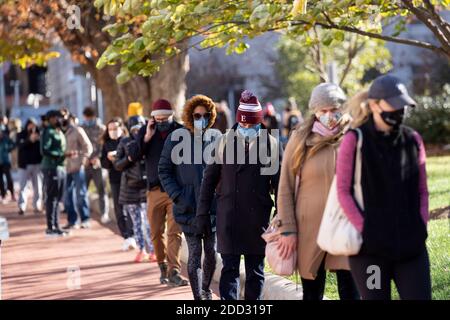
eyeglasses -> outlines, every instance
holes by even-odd
[[[199,120],[204,117],[205,118],[210,118],[211,114],[212,113],[208,112],[204,114],[198,113],[194,113],[193,116],[194,120]]]

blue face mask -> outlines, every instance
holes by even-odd
[[[206,118],[202,117],[201,119],[195,120],[194,121],[194,128],[198,130],[202,130],[206,128],[208,123],[208,120]]]
[[[253,139],[257,137],[259,133],[261,126],[261,124],[257,124],[257,125],[250,128],[245,128],[239,125],[238,126],[238,130],[239,134],[243,136],[244,138]]]
[[[92,119],[90,120],[85,120],[85,125],[88,126],[94,126],[96,123],[96,119]]]

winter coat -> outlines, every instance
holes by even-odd
[[[138,186],[142,180],[141,180],[145,175],[145,165],[143,159],[135,162],[130,162],[128,158],[129,153],[128,152],[129,144],[136,143],[134,139],[130,137],[125,137],[120,140],[117,150],[117,156],[114,165],[115,169],[122,172],[120,184],[119,203],[123,205],[126,204],[137,204],[146,202],[146,189],[145,180],[143,185]]]
[[[245,164],[238,164],[236,159],[227,159],[226,150],[229,146],[236,149],[237,143],[243,143],[242,137],[227,138],[237,127],[236,123],[230,132],[222,136],[218,143],[217,152],[223,163],[217,162],[207,165],[201,187],[197,215],[205,215],[210,209],[215,193],[217,194],[217,211],[216,215],[217,235],[217,251],[222,254],[242,254],[265,255],[265,242],[261,237],[264,228],[267,228],[274,203],[270,194],[277,191],[279,176],[279,168],[282,151],[278,142],[272,135],[268,138],[265,147],[259,138],[248,148],[253,152],[253,148],[266,148],[270,150],[271,162],[277,164],[276,173],[269,175],[261,175],[261,169],[266,166],[259,161],[255,164],[249,164],[247,160]],[[225,142],[229,140],[230,146]]]
[[[82,124],[81,126],[84,130],[89,138],[93,148],[93,150],[89,158],[89,159],[100,158],[102,146],[101,139],[106,129],[106,127],[97,120],[95,124],[91,125],[92,124]],[[91,168],[91,165],[86,166]]]
[[[29,120],[25,125],[25,130],[23,130],[17,134],[16,142],[18,149],[18,168],[25,169],[27,165],[40,164],[42,160],[42,156],[40,152],[40,140],[34,141],[36,142],[31,142],[29,138],[30,134],[26,129],[31,120]],[[37,127],[36,131],[39,135],[39,130]]]
[[[41,164],[42,169],[55,169],[58,167],[63,167],[65,158],[66,141],[65,137],[62,131],[51,126],[47,126],[44,130],[41,137],[41,155],[43,156]]]
[[[83,167],[86,160],[91,154],[93,152],[93,148],[91,143],[83,128],[76,126],[70,125],[67,130],[65,134],[66,140],[66,152],[75,151],[78,153],[72,157],[68,157],[66,160],[66,169],[67,173],[71,173],[78,172]]]
[[[9,138],[5,132],[3,132],[3,137],[0,138],[0,165],[5,166],[11,166],[10,153],[14,148],[15,146],[13,141]]]
[[[107,157],[108,152],[112,151],[116,151],[119,144],[123,137],[118,138],[120,139],[115,140],[109,139],[105,141],[102,147],[102,151],[100,160],[103,168],[108,170],[110,183],[113,184],[120,184],[121,178],[121,172],[115,169],[113,163]]]
[[[293,171],[295,151],[300,142],[300,136],[297,130],[294,130],[287,144],[283,159],[278,194],[278,216],[281,221],[280,232],[297,232],[298,246],[297,267],[302,278],[309,279],[315,279],[318,270],[325,256],[325,269],[330,270],[349,270],[348,258],[343,256],[333,256],[321,250],[317,243],[317,237],[329,191],[335,172],[335,166],[337,147],[330,145],[323,148],[305,161],[302,167],[299,180],[297,199],[295,201],[296,175]],[[322,139],[320,135],[313,133],[307,139],[306,143],[309,148]]]

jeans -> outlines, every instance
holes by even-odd
[[[0,193],[3,199],[6,195],[6,194],[7,188],[11,193],[11,195],[14,196],[13,181],[12,182],[11,169],[11,165],[9,164],[4,164],[0,165]],[[3,178],[3,174],[6,178],[7,187],[6,190],[4,182]]]
[[[20,189],[18,203],[19,209],[25,212],[26,208],[26,188],[28,181],[31,181],[33,192],[33,208],[40,211],[42,203],[42,192],[43,188],[42,183],[42,174],[40,164],[28,164],[25,169],[21,168],[19,170],[19,181]]]
[[[239,285],[240,281],[239,278],[240,274],[239,271],[241,255],[227,254],[221,254],[223,266],[221,274],[219,287],[220,295],[222,300],[238,300],[239,296]],[[262,297],[262,291],[264,283],[264,255],[244,255],[246,279],[245,282],[245,289],[244,300],[260,300]]]
[[[139,249],[142,250],[146,249],[147,253],[153,253],[154,249],[153,245],[151,241],[151,235],[150,228],[146,214],[146,206],[145,202],[140,204],[125,204],[124,209],[131,218],[133,223],[134,233]]]
[[[404,261],[396,261],[381,257],[366,255],[349,256],[351,271],[363,300],[391,300],[391,280],[394,280],[398,292],[402,300],[431,300],[431,289],[430,266],[427,250],[424,245],[423,251],[417,256]]]
[[[90,215],[88,203],[88,197],[86,184],[85,179],[85,173],[83,167],[79,171],[67,174],[66,188],[65,199],[65,208],[67,212],[68,216],[68,223],[71,225],[76,224],[78,219],[78,215],[80,216],[81,222],[83,222],[89,219]]]
[[[90,167],[85,168],[86,181],[86,185],[88,189],[91,179],[94,183],[99,197],[99,202],[100,212],[102,216],[107,214],[108,212],[106,195],[105,190],[105,184],[103,179],[102,170],[101,168],[95,169],[91,167]]]
[[[58,204],[62,199],[65,181],[66,174],[65,169],[61,167],[49,169],[43,169],[44,178],[46,189],[46,194],[45,205],[47,221],[47,228],[50,230],[55,229],[59,229],[59,208]]]
[[[188,247],[188,252],[189,254],[187,266],[190,283],[194,298],[194,300],[200,300],[201,296],[201,291],[209,291],[210,286],[216,266],[216,252],[215,247],[216,241],[216,237],[215,233],[212,234],[203,238],[199,236],[185,233],[185,236]],[[201,264],[202,250],[204,253],[203,269]]]
[[[120,183],[110,183],[113,201],[114,206],[114,210],[118,227],[122,237],[126,239],[133,236],[133,224],[130,217],[123,208],[123,206],[119,203]]]
[[[301,278],[303,290],[303,300],[308,301],[317,301],[322,300],[324,295],[326,275],[325,266],[325,257],[320,266],[315,279],[313,280]],[[356,285],[352,278],[350,271],[346,270],[337,270],[336,273],[338,290],[339,296],[341,300],[359,300],[359,293],[357,289]]]

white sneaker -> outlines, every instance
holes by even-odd
[[[108,215],[109,214],[105,214],[104,215],[103,214],[101,218],[101,222],[102,224],[106,224],[110,222],[111,222],[111,220]]]
[[[122,251],[126,251],[133,250],[137,248],[137,246],[136,242],[134,238],[130,237],[130,238],[125,239],[122,246]]]

